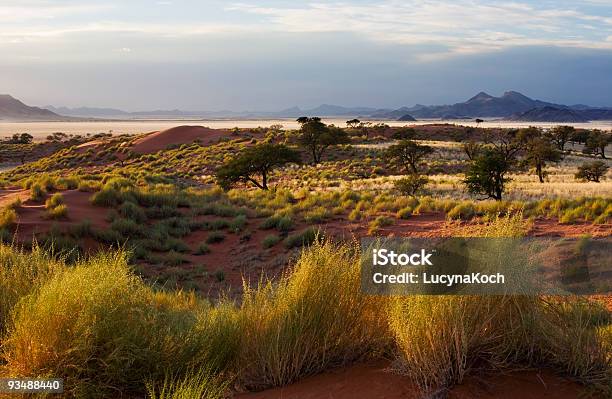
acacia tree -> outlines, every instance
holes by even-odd
[[[603,161],[592,161],[594,162],[585,163],[580,166],[577,173],[575,174],[575,178],[579,180],[590,181],[598,183],[604,177],[606,173],[609,168]]]
[[[565,146],[567,142],[571,140],[575,133],[575,128],[572,126],[556,126],[547,135],[557,147],[560,151],[564,151]]]
[[[388,148],[385,153],[385,158],[396,165],[401,168],[406,172],[419,175],[419,168],[421,160],[435,151],[432,147],[425,145],[421,145],[411,140],[402,140],[397,144],[393,145]]]
[[[268,190],[268,179],[269,173],[275,168],[290,163],[300,163],[300,158],[299,153],[282,144],[263,143],[244,149],[235,157],[226,163],[217,170],[216,176],[217,182],[223,189],[227,190],[235,184],[239,182],[249,182],[263,190]]]
[[[530,139],[526,144],[525,158],[523,159],[523,163],[533,168],[539,179],[540,183],[544,183],[544,179],[547,174],[545,168],[548,162],[558,162],[561,158],[561,154],[549,139],[543,136]]]
[[[333,126],[328,126],[323,123],[319,117],[301,117],[296,120],[301,126],[298,139],[299,144],[303,146],[312,156],[313,164],[317,164],[321,161],[324,151],[331,146],[350,142],[348,135],[343,129]]]
[[[506,176],[511,167],[512,162],[507,159],[505,154],[496,149],[486,149],[477,157],[472,162],[464,179],[468,192],[478,195],[483,195],[487,198],[492,198],[501,202],[505,186],[509,180]]]
[[[355,119],[353,119],[346,121],[346,125],[350,128],[357,128],[361,122],[359,119],[353,118]]]
[[[606,159],[605,153],[605,149],[608,144],[612,141],[612,136],[600,130],[594,130],[589,133],[583,152],[598,155],[602,157],[600,158]]]
[[[463,144],[463,148],[464,152],[470,161],[472,161],[480,154],[483,149],[484,148],[482,144],[477,143],[474,141],[470,141],[468,142]]]

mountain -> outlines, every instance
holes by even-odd
[[[66,116],[81,117],[119,117],[129,115],[129,113],[118,109],[108,108],[103,108],[81,107],[76,108],[60,107],[49,106],[51,105],[43,107],[57,114]]]
[[[406,114],[396,120],[400,121],[416,121],[416,119],[409,114]]]
[[[53,120],[66,119],[61,116],[49,110],[41,108],[29,106],[9,95],[0,95],[0,119],[21,121],[36,120]]]
[[[159,110],[149,111],[127,112],[119,109],[109,108],[81,107],[75,108],[47,106],[45,108],[57,114],[74,117],[113,118],[151,118],[156,117],[179,118],[291,118],[296,118],[302,116],[339,117],[352,117],[356,116],[367,117],[375,113],[385,112],[389,112],[389,109],[380,109],[365,107],[346,107],[335,105],[323,104],[319,106],[311,109],[301,109],[296,106],[279,111],[272,111],[268,112],[260,111],[231,111],[227,110],[219,111],[185,111],[176,109],[172,110]]]
[[[549,106],[544,106],[546,107],[534,108],[525,112],[515,114],[506,119],[516,121],[539,122],[575,123],[587,122],[590,120],[582,114],[584,111],[565,108],[557,108]]]
[[[554,104],[532,99],[522,94],[515,91],[508,91],[499,97],[495,97],[485,92],[481,92],[464,102],[450,105],[439,105],[429,106],[417,105],[411,108],[403,107],[399,109],[383,115],[391,119],[396,119],[398,113],[408,113],[414,117],[419,119],[428,118],[453,119],[484,117],[508,117],[514,114],[525,112],[531,109],[549,106],[560,108],[567,108],[566,106]]]

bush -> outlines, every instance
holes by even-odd
[[[68,215],[68,207],[63,204],[47,210],[47,217],[51,219],[59,219],[66,218]]]
[[[604,178],[606,173],[609,168],[603,161],[592,161],[594,162],[585,163],[580,166],[577,173],[574,175],[577,180],[589,181],[599,183],[602,178]]]
[[[399,191],[403,195],[415,197],[418,194],[423,192],[425,188],[429,181],[427,177],[416,174],[412,174],[407,177],[402,178],[394,182],[395,189]]]
[[[210,253],[211,250],[207,244],[208,243],[203,242],[199,244],[195,252],[193,253],[196,255],[204,255]]]
[[[400,219],[409,219],[413,214],[413,208],[409,206],[401,209],[396,213],[396,217]]]
[[[451,209],[446,215],[448,219],[454,219],[469,220],[475,216],[475,210],[473,204],[470,202],[463,202],[458,204]]]
[[[60,205],[64,204],[64,199],[62,194],[60,193],[56,193],[46,200],[45,204],[45,208],[49,210],[54,208]]]
[[[123,202],[123,198],[120,192],[114,189],[104,189],[97,192],[91,197],[90,201],[93,205],[97,206],[110,207],[115,207]]]
[[[117,218],[111,222],[111,229],[121,234],[121,236],[128,238],[144,237],[146,235],[144,227],[140,224],[130,219],[121,218]]]
[[[368,234],[372,234],[379,230],[382,227],[389,226],[394,224],[394,220],[391,218],[384,216],[378,216],[376,219],[369,224]]]
[[[276,245],[282,239],[277,235],[276,235],[270,234],[272,235],[268,235],[262,240],[262,244],[265,249],[270,248]]]
[[[147,217],[144,210],[137,205],[131,202],[124,202],[119,208],[119,214],[125,218],[132,220],[138,223],[144,223],[147,219]]]
[[[285,246],[289,249],[302,246],[307,246],[315,242],[318,236],[318,231],[313,228],[309,228],[302,231],[288,236],[285,240]]]
[[[217,243],[221,242],[225,239],[225,235],[220,232],[214,231],[210,233],[209,234],[206,239],[206,243],[209,244]]]
[[[3,229],[8,229],[14,226],[18,218],[17,213],[14,208],[9,208],[7,207],[0,212],[0,228]]]
[[[44,187],[39,183],[35,183],[31,186],[30,191],[30,199],[34,201],[39,202],[43,200],[47,193]]]

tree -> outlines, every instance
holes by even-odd
[[[484,132],[484,142],[492,147],[499,155],[503,156],[507,162],[512,163],[523,148],[525,140],[533,135],[539,134],[536,128],[529,128],[518,130],[510,129],[489,129]]]
[[[330,127],[326,126],[319,117],[302,117],[297,119],[297,122],[301,124],[301,128],[299,133],[298,142],[311,153],[313,161],[315,165],[321,161],[324,151],[330,146],[351,142],[346,132],[342,129],[334,126]]]
[[[586,144],[583,150],[584,153],[593,154],[601,156],[601,158],[606,159],[605,152],[605,147],[610,143],[611,139],[611,135],[604,132],[598,129],[591,131],[586,141]]]
[[[412,174],[394,182],[394,186],[398,191],[404,195],[412,196],[416,196],[420,192],[422,192],[429,181],[427,177],[416,174]]]
[[[419,144],[411,140],[402,140],[397,144],[393,145],[388,148],[385,153],[385,158],[399,167],[404,169],[404,171],[414,174],[419,174],[419,168],[421,160],[434,152],[433,148],[429,146]]]
[[[477,118],[476,117],[475,122],[477,124],[477,128],[480,124],[480,123],[484,122],[484,120],[479,118]]]
[[[357,128],[361,122],[359,121],[361,120],[354,118],[356,119],[353,119],[346,121],[346,125],[350,128]]]
[[[575,174],[575,178],[579,180],[590,181],[598,183],[604,177],[606,173],[609,168],[603,161],[592,161],[594,162],[585,163],[580,166],[577,173]]]
[[[468,192],[478,195],[483,195],[487,198],[492,198],[501,202],[505,186],[509,179],[504,176],[509,172],[512,164],[503,153],[495,149],[487,149],[480,154],[471,164],[463,182],[467,185]]]
[[[544,183],[544,177],[548,174],[544,169],[548,162],[557,162],[561,159],[561,155],[559,151],[547,137],[541,136],[529,139],[526,144],[525,156],[523,163],[533,168],[539,179],[540,183]]]
[[[575,130],[570,139],[570,140],[574,145],[576,143],[585,144],[589,136],[589,130],[579,129]]]
[[[480,154],[484,147],[482,144],[477,143],[473,141],[469,141],[469,142],[463,144],[463,149],[469,160],[472,161]]]
[[[226,163],[217,170],[216,176],[218,184],[225,190],[229,189],[235,184],[239,182],[250,182],[260,189],[264,190],[268,190],[268,178],[270,171],[277,167],[289,163],[300,163],[300,158],[299,153],[282,144],[278,144],[265,143],[249,147],[243,150],[235,157]],[[260,180],[256,180],[259,175]]]
[[[570,141],[575,133],[575,128],[571,126],[555,126],[548,134],[548,135],[552,141],[557,147],[560,151],[564,151],[565,146],[568,141]]]

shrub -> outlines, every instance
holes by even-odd
[[[239,215],[232,219],[228,226],[230,230],[236,233],[238,233],[243,230],[246,225],[247,221],[246,215]]]
[[[270,234],[272,235],[268,235],[262,240],[262,244],[265,249],[270,248],[276,245],[282,239],[277,235],[276,235]]]
[[[125,218],[132,220],[138,223],[144,223],[147,219],[147,217],[144,210],[137,205],[131,202],[124,202],[119,208],[119,214]]]
[[[468,220],[475,216],[475,212],[474,207],[471,202],[463,202],[458,204],[451,209],[446,215],[448,219],[457,219]]]
[[[409,206],[408,206],[401,209],[396,213],[396,217],[400,219],[409,219],[413,214],[413,208]]]
[[[193,253],[196,255],[204,255],[210,253],[211,250],[207,244],[208,243],[203,242],[199,244],[195,252]]]
[[[372,234],[379,230],[382,227],[393,225],[394,223],[393,219],[385,216],[378,216],[376,219],[369,224],[368,234]]]
[[[217,243],[221,242],[225,239],[225,235],[220,232],[214,231],[210,233],[209,233],[206,239],[206,243],[209,244]]]
[[[111,229],[119,233],[124,237],[145,237],[145,231],[144,227],[140,224],[130,219],[121,218],[117,218],[111,222]]]
[[[303,246],[307,246],[315,242],[318,236],[318,231],[313,228],[309,228],[302,231],[288,236],[285,240],[285,245],[288,249]]]
[[[62,194],[60,193],[56,193],[46,200],[45,204],[45,208],[49,210],[54,208],[60,205],[64,204],[64,199]]]
[[[14,226],[17,220],[17,213],[14,208],[9,208],[7,207],[0,212],[0,228],[5,229],[6,229],[10,228]]]
[[[44,187],[39,183],[35,183],[31,186],[30,191],[30,199],[34,201],[39,202],[43,200],[46,195],[46,191]]]
[[[425,188],[429,181],[427,177],[416,174],[412,174],[407,177],[402,178],[394,182],[395,189],[399,191],[402,195],[411,196],[413,197],[420,193],[424,191]]]
[[[580,166],[577,173],[575,174],[575,178],[579,180],[595,182],[599,183],[606,173],[609,168],[603,161],[592,161],[594,162],[585,163]]]
[[[59,219],[66,218],[68,214],[68,207],[64,204],[55,207],[47,210],[47,217],[51,219]]]
[[[93,205],[98,206],[111,207],[115,207],[122,203],[123,199],[120,192],[114,189],[105,189],[97,192],[91,197],[90,201]]]

